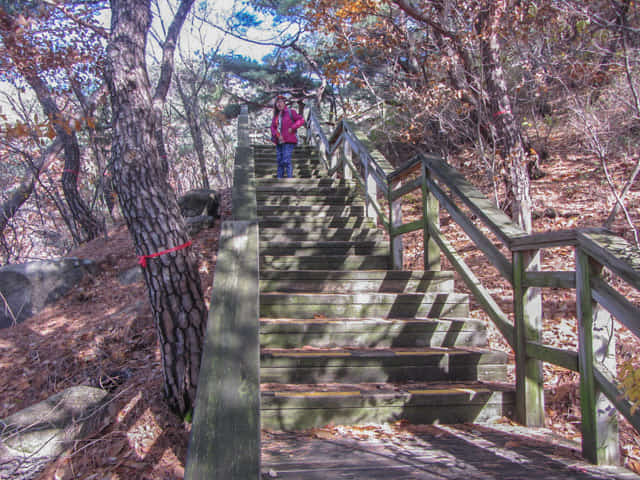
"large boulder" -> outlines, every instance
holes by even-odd
[[[98,268],[94,261],[73,258],[66,258],[57,260],[28,262],[23,264],[8,265],[0,268],[0,292],[2,296],[0,300],[0,328],[5,328],[15,323],[21,322],[42,310],[46,305],[53,302],[68,292],[83,279],[85,275],[97,273]]]
[[[215,190],[207,189],[195,189],[187,192],[177,200],[183,216],[188,217],[209,216],[207,217],[220,218],[219,210],[220,206],[219,197]]]
[[[43,401],[18,412],[0,421],[0,478],[31,479],[36,477],[45,466],[80,439],[95,431],[103,423],[108,412],[105,406],[109,397],[105,390],[86,386],[75,386],[67,389]]]

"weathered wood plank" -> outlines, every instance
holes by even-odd
[[[514,308],[516,375],[516,417],[519,422],[527,426],[539,427],[544,426],[544,396],[542,364],[539,360],[527,354],[527,342],[540,342],[542,326],[542,304],[539,290],[535,287],[528,287],[524,285],[524,276],[526,271],[537,271],[539,267],[539,251],[519,251],[513,253],[513,286]]]
[[[254,161],[251,149],[250,147],[237,147],[235,156],[234,181],[232,196],[232,215],[235,220],[252,220],[257,218],[257,204],[255,190],[256,186]]]
[[[410,223],[401,225],[397,227],[392,228],[391,235],[396,236],[418,230],[422,230],[424,226],[424,220],[420,219]]]
[[[507,216],[504,212],[499,209],[482,194],[477,188],[472,185],[457,171],[452,167],[444,162],[441,158],[430,156],[424,158],[424,160],[433,174],[467,205],[475,215],[477,215],[494,233],[505,245],[510,246],[514,239],[519,237],[526,236],[525,232]]]
[[[577,245],[577,230],[561,230],[559,231],[552,231],[541,233],[536,233],[512,239],[510,246],[511,250],[515,251],[548,248],[558,246],[573,246]]]
[[[619,321],[624,325],[635,335],[640,338],[640,309],[634,305],[623,296],[599,278],[592,278],[591,282],[593,298],[613,315]]]
[[[255,175],[255,162],[252,149],[250,146],[248,109],[243,105],[238,121],[238,147],[235,154],[234,181],[232,196],[232,215],[235,220],[253,220],[257,218],[257,204],[255,190],[256,186]]]
[[[541,344],[537,342],[530,341],[526,343],[526,349],[527,355],[552,364],[574,371],[579,371],[578,364],[578,353]]]
[[[596,363],[608,367],[610,355],[615,363],[615,335],[609,329],[612,323],[603,310],[593,301],[591,291],[591,277],[599,276],[602,266],[592,259],[579,247],[576,251],[576,284],[579,350],[581,423],[582,435],[582,455],[594,464],[619,464],[619,455],[617,422],[614,410],[602,391],[597,388],[594,371]]]
[[[490,294],[480,281],[453,248],[449,244],[447,240],[440,234],[436,226],[427,220],[430,236],[440,247],[441,250],[449,260],[454,268],[460,275],[478,302],[500,331],[512,348],[514,345],[514,327],[509,320],[508,316],[502,311]]]
[[[309,113],[307,121],[307,129],[311,132],[313,137],[317,141],[320,152],[320,157],[326,170],[329,171],[330,167],[327,156],[330,155],[330,144],[322,128],[317,110],[313,105],[309,105]]]
[[[424,162],[420,162],[421,174],[421,181],[422,201],[423,217],[427,219],[430,224],[439,231],[440,223],[440,208],[439,203],[435,196],[429,191],[426,180],[432,175],[426,168]],[[431,270],[441,270],[441,253],[438,244],[431,238],[427,221],[423,221],[423,257],[424,269]]]
[[[258,268],[258,229],[256,223],[244,221],[223,222],[219,251],[197,393],[196,404],[186,465],[185,480],[213,479],[259,479],[260,473],[259,311]]]
[[[423,155],[416,155],[402,165],[391,173],[387,175],[387,180],[389,183],[399,181],[401,181],[408,176],[420,169],[423,162]]]
[[[570,289],[575,288],[575,272],[565,271],[556,271],[552,272],[548,271],[539,271],[537,272],[525,272],[524,279],[524,285],[531,287],[564,288]]]
[[[512,271],[511,264],[500,251],[472,222],[455,204],[434,181],[430,179],[426,179],[425,181],[429,190],[446,210],[447,210],[453,219],[465,232],[473,241],[478,248],[488,257],[490,262],[496,267],[502,276],[510,282],[512,282]]]
[[[579,246],[597,261],[611,270],[622,278],[635,288],[640,290],[640,251],[622,238],[609,232],[602,231],[600,232],[579,232],[577,237]]]
[[[353,163],[349,159],[345,159],[345,163],[350,169],[353,173],[358,184],[363,190],[368,201],[377,213],[377,217],[387,231],[389,231],[389,222],[384,213],[376,198],[371,197],[368,193],[366,184],[364,179],[362,179],[357,169]],[[388,191],[388,186],[383,189],[384,193]]]
[[[594,369],[594,377],[599,389],[625,418],[630,422],[639,434],[640,432],[640,410],[635,410],[632,414],[632,403],[625,398],[624,394],[616,385],[617,381],[608,373],[598,368]]]
[[[391,192],[391,197],[392,201],[397,199],[405,195],[421,188],[422,186],[422,176],[412,180],[404,184],[397,189]]]

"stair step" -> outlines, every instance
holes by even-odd
[[[360,270],[385,269],[390,266],[389,255],[335,255],[293,256],[280,256],[264,255],[260,257],[260,269],[285,270],[324,270],[328,269],[339,270]]]
[[[315,270],[311,271],[299,270],[280,271],[261,270],[260,275],[260,292],[315,292],[334,293],[373,292],[396,293],[435,292],[452,292],[454,279],[453,272],[445,271],[411,271],[389,270],[342,271],[330,270]]]
[[[310,196],[276,195],[257,195],[257,202],[258,208],[269,206],[278,206],[282,207],[289,206],[345,206],[359,203],[360,205],[364,205],[362,198],[355,194],[348,196],[343,195],[339,196],[322,196],[314,197]]]
[[[266,195],[289,195],[314,197],[335,196],[341,195],[348,196],[353,195],[355,189],[345,186],[327,186],[307,185],[285,185],[281,186],[277,185],[263,185],[259,184],[256,188],[256,193],[259,198]]]
[[[468,295],[455,293],[408,293],[396,294],[392,293],[312,294],[260,293],[260,316],[279,318],[285,317],[292,318],[365,317],[402,318],[423,317],[431,318],[448,317],[460,318],[469,316]]]
[[[340,179],[334,179],[326,177],[307,179],[301,178],[285,178],[281,179],[273,178],[268,178],[258,179],[257,184],[257,188],[265,187],[292,188],[304,187],[307,188],[330,187],[354,187],[356,184],[352,181]]]
[[[486,324],[478,320],[466,319],[439,319],[417,318],[408,319],[388,318],[304,319],[261,318],[260,323],[260,337],[262,346],[272,348],[294,348],[304,345],[321,348],[336,347],[365,347],[390,348],[475,346],[480,347],[487,346]]]
[[[259,216],[309,216],[322,217],[339,216],[364,215],[364,205],[338,205],[334,206],[330,205],[326,206],[310,205],[301,205],[299,206],[257,206],[257,212]]]
[[[260,229],[267,228],[295,228],[304,229],[308,231],[324,228],[375,228],[375,224],[370,219],[359,216],[347,217],[349,216],[341,216],[305,217],[301,216],[297,218],[286,216],[269,215],[259,217],[259,223]]]
[[[262,383],[318,383],[371,382],[384,383],[444,381],[506,380],[506,368],[507,354],[483,350],[471,350],[467,348],[440,348],[404,349],[391,348],[381,349],[364,348],[334,349],[263,349],[261,353],[260,376]]]
[[[322,241],[318,242],[296,241],[287,243],[275,242],[260,242],[260,254],[268,256],[313,256],[328,255],[332,256],[339,255],[389,255],[389,245],[370,241]]]
[[[262,228],[260,231],[260,241],[267,241],[285,242],[294,241],[335,241],[360,240],[369,241],[388,242],[379,229],[368,228],[354,229],[326,228],[319,228],[312,231],[300,228],[284,228],[280,230]]]
[[[261,424],[263,428],[287,430],[299,430],[323,426],[329,424],[358,424],[392,422],[403,420],[416,424],[485,422],[493,418],[513,415],[514,395],[512,387],[496,384],[457,382],[447,383],[400,385],[377,384],[339,385],[286,385],[264,386],[261,397]]]

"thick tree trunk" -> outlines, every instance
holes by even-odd
[[[112,16],[111,31],[107,55],[107,73],[113,116],[113,181],[124,217],[131,233],[139,256],[149,255],[185,245],[189,241],[174,192],[167,180],[166,163],[162,156],[157,140],[161,124],[160,111],[154,104],[145,64],[146,37],[151,21],[150,0],[111,0]],[[206,318],[206,311],[195,257],[188,246],[173,252],[148,259],[144,273],[160,342],[165,382],[165,391],[170,408],[183,415],[193,408],[195,397]],[[186,14],[193,1],[183,2],[179,10]]]
[[[490,2],[482,16],[483,25],[481,38],[481,50],[483,62],[487,94],[489,101],[493,123],[501,146],[505,173],[504,179],[507,197],[506,206],[513,220],[528,232],[532,232],[530,182],[527,169],[527,160],[523,145],[521,130],[511,110],[511,103],[508,95],[504,72],[500,60],[500,47],[498,37],[498,30],[503,12],[506,6],[504,1]]]

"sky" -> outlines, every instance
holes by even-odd
[[[273,47],[244,41],[229,35],[225,36],[221,31],[196,21],[184,25],[181,34],[180,42],[182,47],[188,50],[201,48],[203,38],[207,46],[212,47],[217,45],[220,40],[224,38],[221,48],[221,53],[233,53],[259,60],[272,51]],[[241,0],[208,0],[208,6],[206,18],[211,22],[224,27],[233,13],[243,8]],[[272,19],[262,14],[259,18],[262,22],[261,26],[248,29],[246,35],[248,39],[265,42],[272,41],[276,32],[272,26]],[[201,11],[199,7],[200,2],[195,2],[192,12],[199,16]]]

